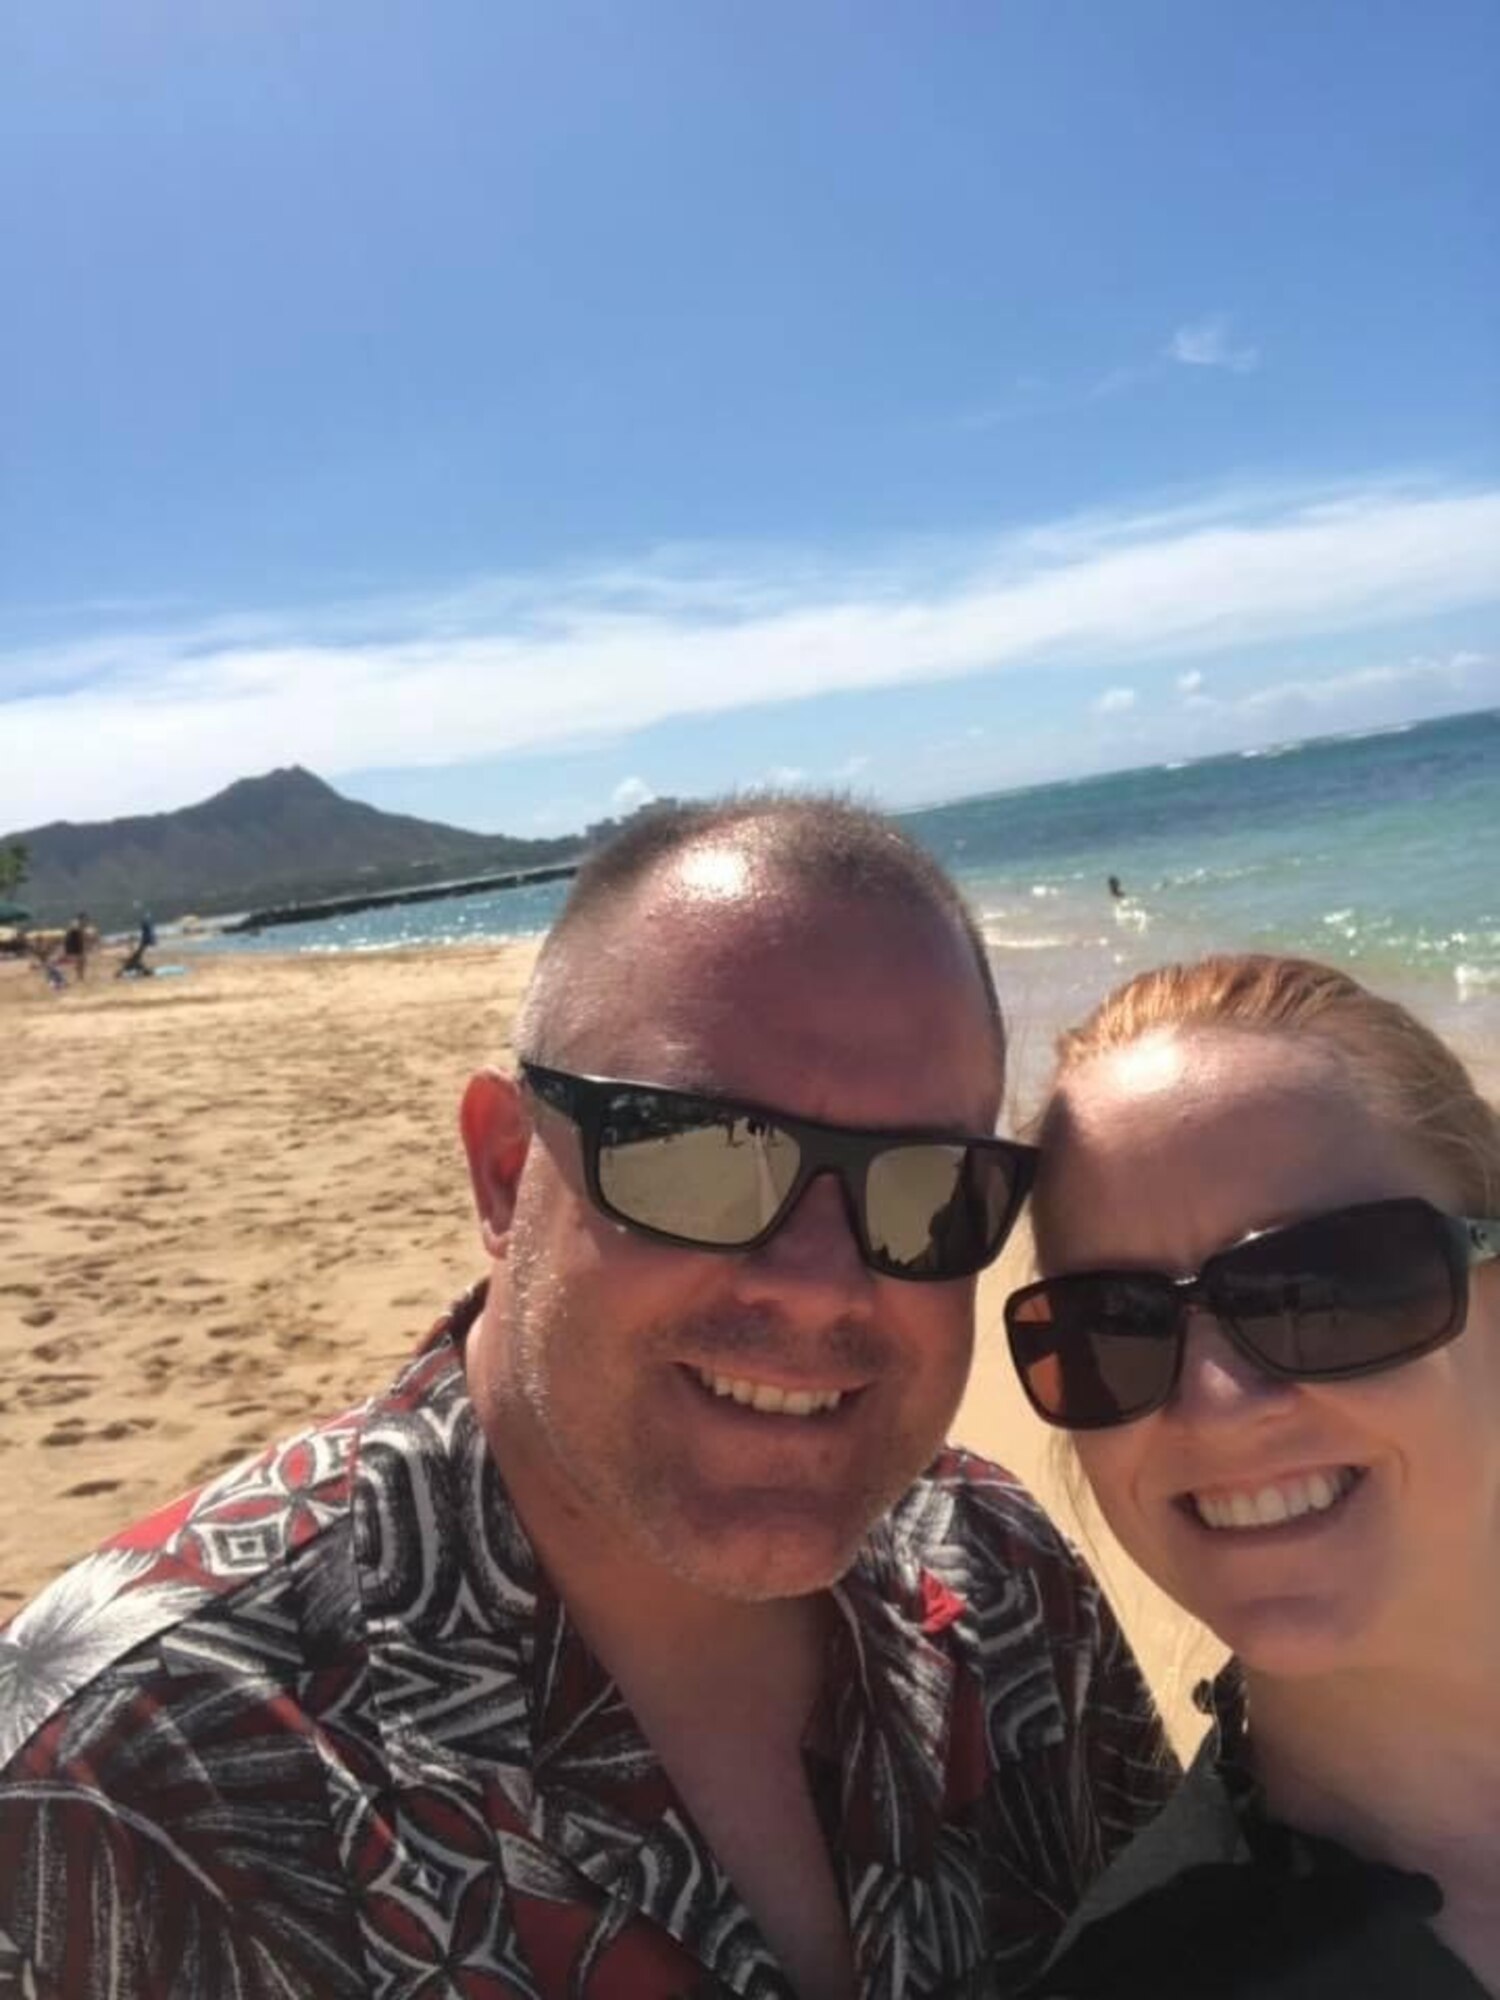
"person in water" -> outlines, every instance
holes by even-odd
[[[1086,1483],[1128,1554],[1232,1649],[1230,1665],[1199,1697],[1214,1723],[1181,1791],[1086,1896],[1035,1990],[1049,2000],[1411,1995],[1426,2000],[1500,1992],[1500,1121],[1454,1055],[1408,1012],[1339,971],[1292,958],[1243,955],[1147,972],[1121,987],[1060,1044],[1059,1074],[1039,1125],[1043,1156],[1033,1202],[1040,1278],[1007,1300],[1007,1335],[1029,1400],[1046,1421],[1072,1431]]]

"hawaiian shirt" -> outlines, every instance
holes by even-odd
[[[459,1348],[483,1300],[480,1287],[446,1317],[387,1394],[270,1449],[115,1539],[56,1581],[0,1634],[0,1991],[53,2000],[463,1996],[463,2000],[787,1998],[789,1983],[608,1675],[586,1646],[531,1550],[468,1399]],[[879,1526],[834,1596],[837,1636],[805,1752],[847,1911],[859,1990],[866,1997],[1011,1992],[1038,1966],[1088,1882],[1164,1798],[1175,1775],[1137,1669],[1095,1583],[1037,1506],[1006,1473],[949,1450]]]

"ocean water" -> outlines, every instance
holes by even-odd
[[[1373,985],[1400,994],[1487,1066],[1500,1067],[1500,716],[1498,709],[1355,738],[1331,738],[962,800],[907,816],[905,822],[954,872],[982,918],[1004,999],[1020,1027],[1022,1071],[1035,1074],[1053,1028],[1077,1017],[1113,983],[1146,965],[1216,949],[1288,950],[1347,964]],[[538,934],[560,907],[566,883],[381,910],[219,942],[222,949],[355,952]],[[1118,901],[1105,885],[1113,873],[1127,893]]]
[[[962,882],[984,921],[1003,995],[1029,1030],[1075,1020],[1114,983],[1145,966],[1213,950],[1289,951],[1348,965],[1365,982],[1403,998],[1492,1074],[1500,1067],[1500,711],[1487,711],[1354,738],[1329,738],[956,802],[907,821]],[[1027,1043],[1022,1067],[1034,1071],[1046,1054]],[[1127,893],[1117,901],[1106,887],[1112,873]]]

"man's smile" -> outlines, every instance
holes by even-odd
[[[762,1413],[807,1418],[835,1411],[848,1394],[857,1393],[835,1388],[788,1388],[761,1380],[693,1367],[691,1372],[700,1384],[713,1395]]]

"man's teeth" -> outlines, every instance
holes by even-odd
[[[1308,1474],[1252,1490],[1213,1495],[1192,1494],[1192,1504],[1201,1522],[1213,1529],[1250,1529],[1279,1524],[1312,1512],[1326,1511],[1352,1487],[1358,1476],[1356,1469],[1347,1467]]]
[[[843,1398],[844,1392],[836,1390],[788,1390],[766,1383],[696,1370],[699,1381],[715,1395],[762,1412],[805,1417],[836,1409]]]

